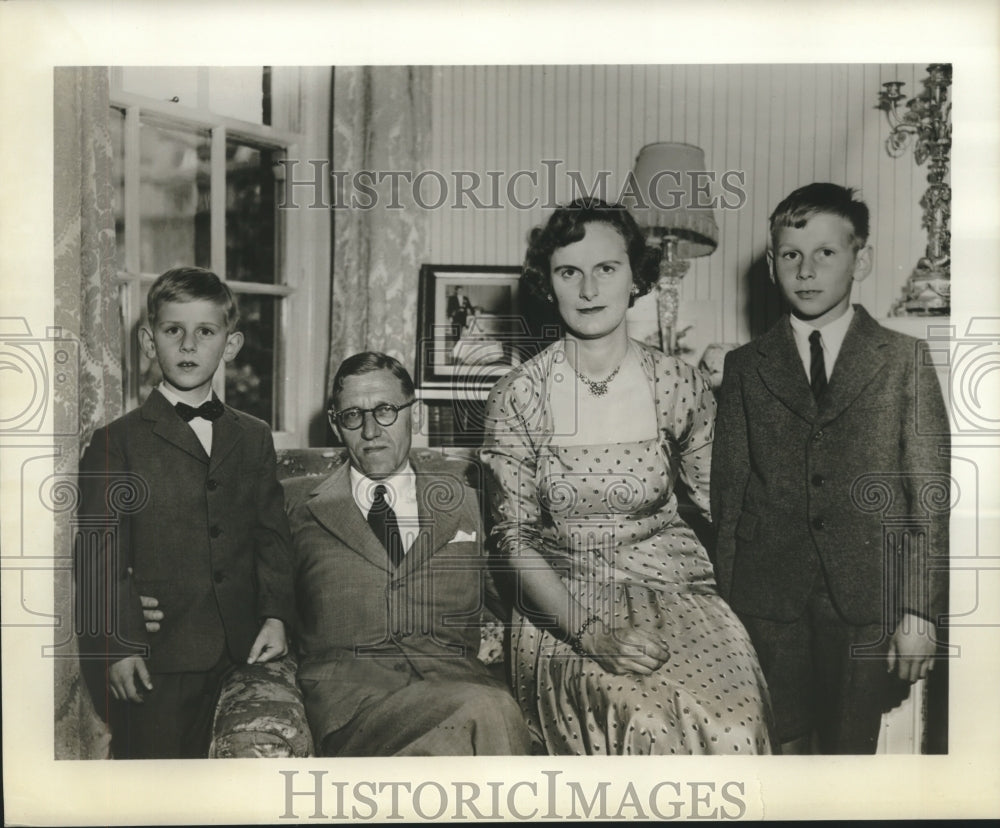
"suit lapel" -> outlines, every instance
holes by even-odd
[[[464,492],[459,481],[445,474],[429,476],[414,465],[416,476],[416,487],[419,521],[419,532],[404,560],[402,572],[411,572],[423,565],[426,561],[453,538],[458,530],[461,502]]]
[[[339,538],[346,546],[377,567],[389,571],[390,565],[386,551],[371,529],[354,500],[350,483],[350,463],[346,462],[315,489],[307,505],[314,518],[332,534]]]
[[[829,422],[841,414],[862,392],[882,369],[885,363],[887,342],[882,329],[861,306],[855,306],[855,313],[845,337],[825,394],[821,399],[818,418],[823,422]]]
[[[154,389],[143,404],[141,410],[143,419],[153,423],[152,429],[155,434],[200,461],[208,464],[209,459],[201,443],[189,425],[180,417],[162,394]]]
[[[210,472],[214,472],[222,462],[230,453],[242,437],[243,429],[236,414],[227,407],[222,416],[213,422],[212,445],[212,452],[210,460]]]
[[[374,565],[398,575],[410,573],[419,568],[454,537],[459,527],[463,499],[466,495],[460,481],[447,475],[427,475],[411,460],[415,475],[419,522],[418,533],[398,571],[392,570],[385,550],[355,502],[351,491],[350,464],[346,462],[314,490],[307,505],[314,518],[347,546]]]
[[[816,419],[817,409],[795,342],[790,322],[786,314],[774,327],[758,340],[757,349],[762,358],[758,370],[762,381],[772,394],[803,419],[810,421]]]

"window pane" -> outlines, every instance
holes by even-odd
[[[198,106],[198,75],[200,70],[196,67],[122,67],[122,91],[145,96],[161,102],[171,102],[193,108]]]
[[[210,137],[206,131],[182,131],[142,122],[140,133],[140,265],[142,272],[159,274],[172,267],[184,265],[210,266],[211,251],[210,228]]]
[[[216,114],[263,125],[264,69],[259,67],[212,67],[208,70],[209,110]]]
[[[227,140],[226,257],[226,276],[229,280],[275,283],[278,227],[276,201],[276,184],[273,165],[283,156],[283,151],[259,148],[232,140]]]
[[[275,380],[278,370],[277,321],[280,316],[280,297],[240,293],[237,298],[240,311],[239,329],[244,335],[244,343],[236,359],[226,366],[225,386],[227,403],[239,409],[268,422],[274,430],[280,430],[281,425],[275,407],[274,394]]]
[[[122,109],[112,108],[110,112],[109,123],[109,128],[112,150],[112,194],[113,202],[112,206],[115,223],[115,265],[117,270],[124,270],[125,232],[124,197],[124,129],[125,113]]]

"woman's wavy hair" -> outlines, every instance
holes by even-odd
[[[650,251],[643,232],[633,217],[624,206],[589,197],[577,199],[565,206],[557,208],[545,224],[532,229],[520,279],[520,287],[531,299],[554,306],[555,301],[552,293],[550,262],[555,250],[582,240],[588,224],[600,223],[611,227],[623,237],[637,293],[630,298],[630,307],[635,298],[649,293],[657,279],[657,250]]]

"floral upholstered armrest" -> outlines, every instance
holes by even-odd
[[[238,667],[225,682],[216,708],[209,758],[227,758],[250,757],[268,758],[307,757],[313,755],[313,742],[306,718],[302,695],[296,682],[296,659],[291,654],[272,662]]]

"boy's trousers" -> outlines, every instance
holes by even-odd
[[[235,667],[226,649],[212,670],[201,672],[151,673],[152,691],[142,690],[143,702],[111,701],[109,722],[112,736],[112,755],[117,759],[207,758],[214,712],[223,682]]]
[[[792,622],[781,622],[740,614],[755,647],[768,684],[780,741],[784,743],[816,733],[820,752],[826,754],[872,754],[876,752],[882,714],[905,696],[909,684],[887,670],[888,645],[893,631],[882,624],[852,625],[844,622],[833,604],[823,576],[819,574],[803,614]]]

